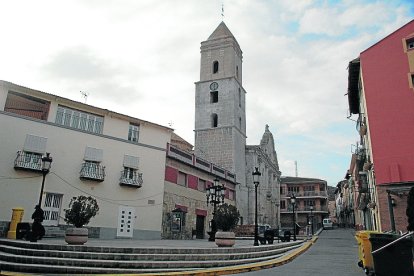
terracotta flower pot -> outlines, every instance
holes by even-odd
[[[65,240],[68,244],[77,245],[82,245],[87,242],[88,238],[88,229],[86,228],[68,228],[66,231],[65,236]]]
[[[234,232],[230,232],[218,231],[215,235],[215,242],[218,247],[230,247],[234,246],[235,242],[235,234]]]

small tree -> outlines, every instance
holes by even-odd
[[[225,204],[220,205],[217,209],[214,218],[214,220],[217,226],[217,228],[222,230],[223,231],[229,231],[235,228],[236,227],[239,220],[240,215],[239,212],[235,206],[226,204],[225,202]]]
[[[408,223],[407,230],[410,231],[414,231],[414,187],[412,187],[408,195],[407,201],[407,205],[406,214],[408,218]]]
[[[90,196],[88,197],[81,195],[80,196],[72,198],[69,205],[69,209],[65,209],[65,219],[64,219],[66,223],[74,225],[76,228],[80,228],[88,224],[91,218],[95,216],[99,212],[99,207],[96,200]]]

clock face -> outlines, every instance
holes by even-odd
[[[212,82],[210,85],[210,90],[217,90],[218,86],[218,83],[216,82]]]

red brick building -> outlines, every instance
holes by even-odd
[[[407,219],[405,214],[408,190],[414,185],[414,150],[413,143],[414,129],[413,125],[414,119],[414,20],[410,22],[362,52],[359,57],[349,63],[348,86],[348,95],[350,114],[358,114],[357,127],[360,134],[360,139],[355,152],[356,156],[355,169],[348,171],[347,176],[355,187],[356,203],[363,228],[383,231],[394,230],[406,231]]]

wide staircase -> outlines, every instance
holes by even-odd
[[[111,273],[115,274],[132,273],[160,273],[186,271],[193,271],[202,269],[233,266],[263,262],[276,259],[303,245],[303,241],[297,241],[253,247],[209,248],[134,248],[126,247],[78,246],[50,244],[45,242],[33,243],[18,240],[0,239],[0,270],[4,271],[28,273],[73,274],[102,274]]]

